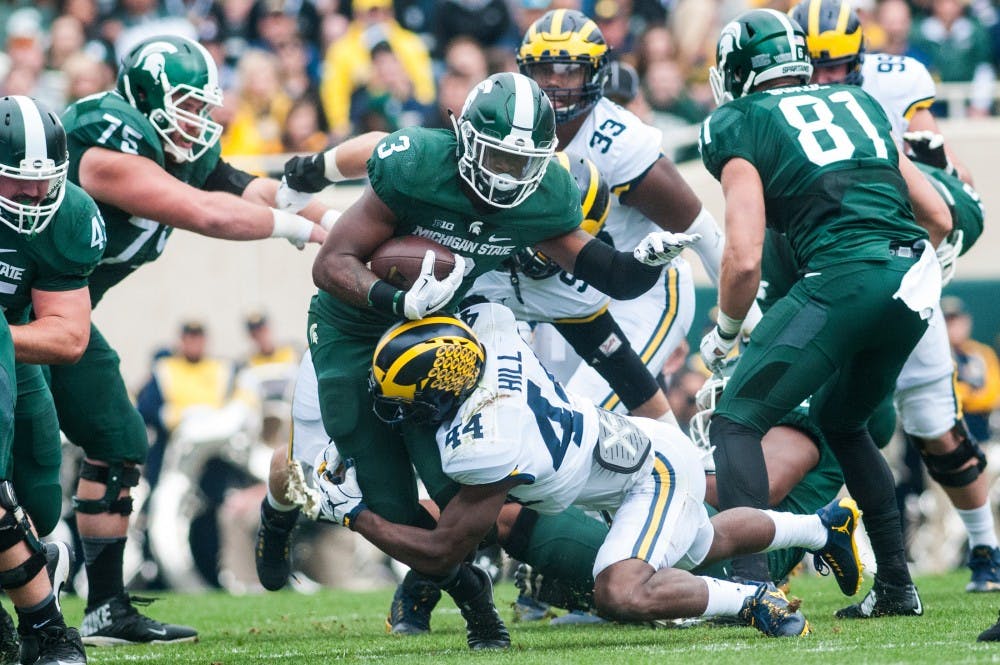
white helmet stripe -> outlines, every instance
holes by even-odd
[[[43,120],[36,104],[29,97],[16,95],[11,97],[17,104],[21,113],[25,134],[25,162],[30,165],[37,161],[45,162],[49,160]]]
[[[204,46],[199,42],[192,41],[193,46],[200,52],[204,59],[206,66],[208,77],[206,88],[207,90],[214,91],[219,89],[219,85],[218,70],[214,59]],[[217,103],[221,104],[221,100]]]
[[[772,15],[784,26],[791,51],[794,55],[796,42],[795,41],[794,26],[789,18],[787,14],[781,12],[774,9],[764,8],[762,11],[768,12]]]
[[[532,129],[535,123],[535,107],[530,80],[524,75],[517,73],[511,73],[515,86],[515,103],[512,124],[512,137],[526,139],[528,147],[534,148],[532,137]]]

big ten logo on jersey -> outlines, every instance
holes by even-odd
[[[613,139],[621,134],[626,128],[625,124],[609,119],[605,119],[592,135],[589,143],[590,147],[599,149],[603,153],[607,153],[613,143]]]

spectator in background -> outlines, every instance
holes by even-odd
[[[65,83],[64,98],[67,105],[82,98],[111,88],[115,80],[115,72],[105,61],[94,57],[85,51],[69,56],[63,65],[62,70],[65,76]]]
[[[319,107],[318,100],[309,94],[294,101],[285,120],[282,138],[283,152],[302,153],[311,153],[323,151],[328,147],[328,138],[325,126],[325,120]]]
[[[301,39],[294,37],[275,45],[275,53],[278,59],[281,78],[285,93],[291,98],[296,100],[306,96],[311,96],[318,101],[318,78],[314,78],[309,68],[310,62],[308,49]]]
[[[490,75],[486,52],[478,42],[468,36],[459,36],[448,42],[444,49],[443,60],[446,71],[461,77],[468,81],[468,90]],[[453,109],[458,112],[460,108]]]
[[[100,10],[97,0],[62,0],[60,3],[60,15],[73,17],[79,21],[84,30],[86,36],[88,40],[97,39],[101,37],[99,24]]]
[[[885,53],[913,57],[922,62],[929,62],[927,54],[921,52],[911,46],[910,37],[912,26],[912,14],[909,4],[904,0],[883,0],[876,9],[876,20],[883,33],[884,37],[880,51]]]
[[[456,38],[464,36],[470,38],[485,48],[497,48],[510,51],[520,44],[520,37],[506,0],[441,0],[438,4],[434,35],[436,45],[434,55],[439,58],[443,56],[445,47]]]
[[[649,64],[645,79],[645,92],[652,114],[651,123],[664,133],[665,150],[676,163],[698,158],[698,149],[697,142],[678,135],[678,128],[688,127],[701,123],[709,112],[689,96],[680,66],[674,60],[659,60]]]
[[[447,129],[453,129],[450,113],[458,115],[472,86],[464,76],[449,70],[442,75],[438,82],[438,94],[435,106],[430,109],[424,117],[421,125],[428,128]]]
[[[284,41],[293,36],[298,36],[309,44],[318,44],[321,37],[321,23],[319,15],[312,0],[258,0],[253,5],[247,17],[247,36],[251,46],[273,50],[273,45]]]
[[[582,10],[582,0],[515,0],[515,5],[514,17],[517,29],[519,35],[523,35],[533,23],[539,19],[550,10],[565,9]]]
[[[145,471],[151,487],[155,486],[161,467],[164,453],[170,434],[184,418],[186,412],[194,407],[221,408],[231,393],[234,368],[229,361],[206,357],[207,336],[205,326],[199,321],[190,320],[182,324],[175,352],[165,354],[159,353],[155,356],[149,381],[140,391],[137,401],[137,407],[146,423],[157,433],[157,438],[150,450]]]
[[[636,48],[634,52],[635,67],[640,76],[644,78],[650,63],[665,60],[674,60],[677,56],[676,43],[672,32],[664,25],[655,25],[649,27],[642,33],[637,41]]]
[[[979,24],[965,14],[965,3],[961,0],[933,0],[931,15],[918,22],[912,40],[914,47],[927,55],[926,65],[933,76],[942,82],[971,82],[969,114],[974,117],[983,117],[990,114],[993,103],[992,95],[995,78],[992,53],[988,35]],[[931,109],[937,113],[955,112],[936,104]]]
[[[353,6],[355,15],[343,37],[331,45],[326,55],[321,84],[321,99],[335,143],[351,133],[350,117],[351,97],[356,89],[367,85],[372,75],[371,52],[381,42],[385,42],[401,64],[413,87],[413,98],[418,104],[430,106],[435,101],[435,89],[431,61],[427,49],[418,35],[401,27],[394,19],[392,0],[355,0]]]
[[[198,39],[195,26],[182,16],[170,16],[158,0],[118,0],[111,14],[101,25],[102,37],[114,45],[117,61],[122,61],[135,45],[143,40],[154,36],[167,34],[183,36],[193,40]]]
[[[636,40],[631,28],[632,6],[632,0],[598,0],[594,6],[594,18],[610,49],[610,57],[619,58],[626,54],[630,54],[634,48]]]
[[[261,50],[253,49],[244,54],[239,64],[238,75],[239,84],[233,101],[232,116],[221,139],[222,156],[278,154],[283,150],[281,139],[285,120],[292,103],[282,88],[277,56]]]
[[[21,8],[10,14],[6,24],[6,46],[5,51],[7,64],[4,85],[4,94],[22,94],[38,98],[40,90],[40,79],[45,63],[45,48],[44,44],[45,34],[43,30],[41,13],[33,8]],[[62,108],[57,104],[52,104],[49,98],[43,102],[53,108]]]
[[[992,348],[971,338],[972,318],[962,301],[955,297],[946,297],[941,299],[941,308],[945,318],[949,339],[956,364],[956,390],[965,419],[971,433],[976,440],[982,442],[987,441],[991,435],[989,420],[991,414],[1000,404],[1000,362]]]
[[[420,103],[415,97],[414,86],[400,60],[387,42],[379,42],[371,51],[371,74],[367,85],[357,88],[351,98],[350,118],[356,134],[373,131],[393,132],[404,127],[419,125],[429,106]]]
[[[298,364],[298,353],[292,345],[277,345],[268,319],[265,314],[258,312],[252,312],[245,318],[245,327],[252,344],[252,348],[247,358],[246,365],[253,367],[268,364]]]

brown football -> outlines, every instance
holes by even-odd
[[[450,274],[455,264],[455,258],[452,251],[439,243],[423,237],[410,235],[395,237],[387,241],[377,248],[370,258],[369,267],[378,277],[403,290],[408,290],[419,276],[426,251],[432,249],[435,253],[434,276],[441,280]]]

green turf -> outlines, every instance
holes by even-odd
[[[512,624],[509,604],[515,595],[512,583],[501,583],[496,596],[512,634],[513,648],[507,653],[470,653],[465,646],[464,625],[453,603],[445,599],[434,614],[432,635],[406,638],[386,636],[382,624],[392,591],[367,593],[327,592],[307,596],[289,592],[237,597],[220,594],[189,596],[166,594],[147,611],[158,619],[194,625],[202,632],[200,642],[193,644],[88,649],[91,663],[186,663],[213,664],[366,662],[391,664],[482,663],[617,665],[625,663],[744,665],[760,663],[828,663],[837,665],[871,663],[1000,663],[1000,643],[976,643],[976,636],[996,620],[1000,594],[965,594],[966,572],[949,575],[917,579],[926,612],[924,617],[852,621],[833,620],[832,612],[846,603],[832,580],[810,577],[793,579],[793,593],[804,598],[803,609],[813,626],[813,635],[794,639],[767,639],[752,628],[653,629],[636,626],[590,626],[553,628],[544,624]],[[78,622],[82,607],[77,598],[66,598],[63,604],[70,622]]]

